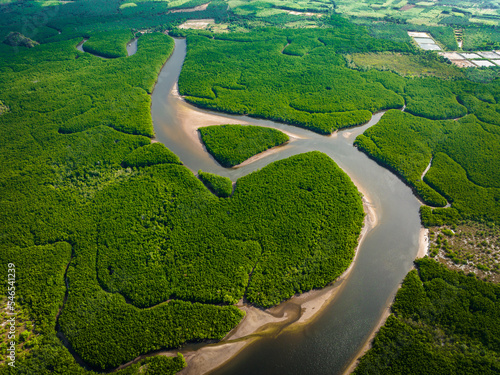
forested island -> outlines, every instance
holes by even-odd
[[[265,310],[302,293],[331,285],[351,267],[365,221],[362,195],[339,163],[313,148],[271,162],[234,180],[205,170],[190,170],[174,152],[156,141],[151,112],[151,93],[162,82],[158,74],[175,49],[174,37],[187,38],[187,53],[178,82],[179,95],[197,108],[288,124],[327,137],[336,137],[344,129],[364,124],[382,111],[381,120],[356,138],[353,146],[406,182],[421,202],[421,224],[430,231],[428,253],[403,280],[388,318],[354,373],[499,373],[499,317],[500,133],[500,68],[459,68],[433,51],[422,51],[407,32],[427,32],[445,51],[494,51],[500,45],[499,14],[491,9],[468,11],[469,3],[399,4],[399,13],[381,4],[370,4],[370,11],[348,2],[306,1],[233,2],[192,0],[171,2],[102,0],[65,2],[51,1],[6,1],[0,4],[0,107],[1,208],[2,325],[0,349],[0,374],[90,374],[112,371],[118,374],[174,374],[189,366],[176,350],[189,343],[214,343],[223,339],[246,317],[242,304]],[[198,128],[200,147],[222,167],[233,169],[252,157],[273,148],[276,153],[297,139],[266,125],[217,125]],[[126,47],[137,40],[137,52],[130,56]]]

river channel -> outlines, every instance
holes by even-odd
[[[185,102],[177,93],[177,82],[186,52],[186,40],[176,39],[174,52],[161,71],[153,93],[151,110],[157,141],[162,143],[176,154],[188,168],[195,172],[201,170],[229,177],[234,182],[240,177],[262,168],[272,162],[300,153],[318,150],[330,156],[351,178],[365,195],[376,213],[377,225],[367,233],[360,247],[354,264],[333,298],[315,319],[296,329],[283,329],[255,340],[213,373],[218,375],[233,374],[288,374],[327,374],[331,375],[342,374],[357,357],[387,310],[403,278],[411,268],[418,251],[421,226],[419,218],[419,202],[408,187],[392,173],[377,164],[353,146],[354,138],[379,120],[382,114],[376,114],[366,125],[337,132],[331,136],[323,136],[307,130],[279,123],[242,116],[233,116],[198,109]],[[237,168],[222,168],[203,148],[196,132],[196,125],[204,126],[226,123],[242,123],[277,128],[291,135],[292,141],[261,158]],[[192,122],[186,126],[186,119]]]

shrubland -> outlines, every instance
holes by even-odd
[[[478,277],[498,284],[500,277],[499,251],[500,247],[500,231],[498,226],[491,222],[483,223],[468,221],[455,225],[455,224],[439,228],[429,228],[429,256],[447,265],[450,269],[461,270],[467,273],[474,272]]]

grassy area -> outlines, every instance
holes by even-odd
[[[446,79],[464,77],[463,72],[455,66],[421,55],[410,55],[398,53],[366,53],[364,54],[353,54],[349,56],[356,67],[363,69],[367,69],[374,68],[380,70],[387,70],[395,72],[404,76],[414,77],[429,76],[433,76]]]
[[[468,222],[459,225],[431,228],[429,233],[430,243],[429,251],[430,255],[454,270],[461,270],[467,273],[472,272],[482,279],[496,283],[500,283],[500,231],[497,225],[472,222]]]

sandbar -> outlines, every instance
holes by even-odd
[[[172,89],[170,94],[171,96],[180,100],[178,107],[178,118],[184,130],[192,140],[194,144],[198,145],[201,149],[205,150],[205,147],[197,130],[202,127],[214,125],[236,124],[245,125],[250,125],[250,123],[246,121],[238,119],[234,119],[215,113],[208,113],[204,110],[199,110],[185,101],[183,97],[179,94],[177,82]],[[234,168],[242,167],[265,157],[271,154],[281,150],[295,140],[305,138],[291,132],[278,129],[289,136],[290,140],[285,144],[273,147],[256,155],[233,167]]]

